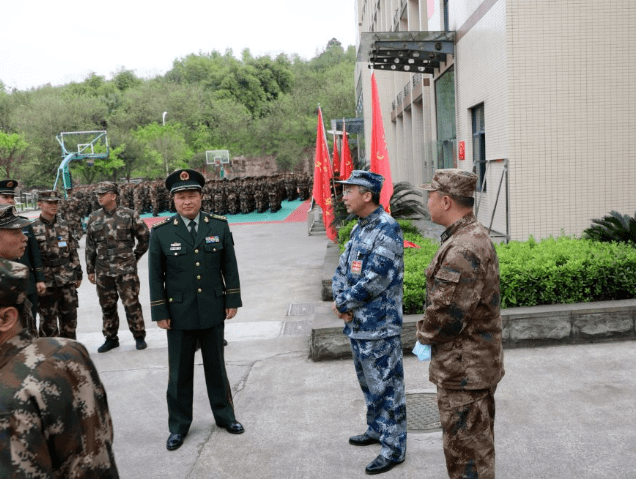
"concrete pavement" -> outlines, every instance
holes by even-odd
[[[150,322],[146,256],[140,262],[141,298],[146,318],[149,348],[137,352],[120,307],[120,348],[101,355],[95,351],[101,343],[101,314],[94,287],[86,279],[80,289],[78,339],[88,347],[106,388],[115,430],[115,456],[122,478],[365,478],[364,467],[380,452],[377,446],[355,447],[348,444],[348,437],[365,431],[364,405],[351,360],[314,363],[308,359],[312,313],[329,305],[320,300],[322,266],[327,239],[308,235],[306,223],[232,225],[242,281],[243,308],[226,327],[226,360],[238,420],[244,424],[246,432],[238,437],[216,427],[207,401],[200,357],[196,360],[194,422],[182,448],[170,453],[164,448],[168,434],[165,392],[167,383],[167,354],[165,334]],[[633,399],[636,393],[635,341],[505,351],[506,375],[497,389],[496,449],[498,478],[636,478],[636,419]],[[378,478],[446,478],[440,431],[430,432],[409,432],[406,462]],[[406,392],[436,392],[428,380],[428,363],[421,363],[413,356],[405,356]]]

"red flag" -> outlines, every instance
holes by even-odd
[[[340,168],[340,161],[337,144],[337,137],[334,138],[333,157],[333,170],[334,176],[339,176]]]
[[[327,146],[325,130],[324,129],[322,113],[320,107],[318,109],[318,120],[316,144],[313,195],[314,198],[323,211],[323,220],[326,230],[328,238],[335,242],[337,237],[336,230],[330,225],[334,218],[330,183],[332,175],[331,168],[331,163]]]
[[[372,99],[372,128],[371,151],[370,168],[372,172],[380,174],[384,177],[384,182],[380,197],[380,202],[387,212],[390,212],[389,202],[393,192],[393,186],[390,167],[388,151],[386,145],[383,123],[380,106],[379,94],[375,77],[375,73],[371,75]]]
[[[353,163],[351,157],[351,155],[345,126],[343,122],[343,135],[342,152],[340,172],[341,179],[348,179],[353,169]]]

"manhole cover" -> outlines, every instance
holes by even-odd
[[[287,316],[295,316],[312,315],[315,313],[316,303],[299,303],[297,304],[290,304]]]
[[[285,322],[282,335],[287,336],[307,336],[311,334],[311,321],[296,321],[294,322]]]
[[[441,430],[441,426],[437,401],[436,393],[413,393],[411,394],[406,394],[407,420],[407,431],[432,431]]]

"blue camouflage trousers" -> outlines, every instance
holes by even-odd
[[[363,393],[367,408],[367,435],[380,441],[382,447],[380,454],[386,458],[395,461],[402,461],[406,453],[407,430],[402,345],[400,336],[394,336],[389,338],[373,340],[350,339],[353,352],[354,367]]]

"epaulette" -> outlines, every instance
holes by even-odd
[[[167,217],[155,223],[150,227],[153,229],[154,229],[163,225],[169,222],[170,221],[170,217]]]
[[[228,221],[227,217],[215,214],[209,214],[209,217],[222,221],[228,222]]]

